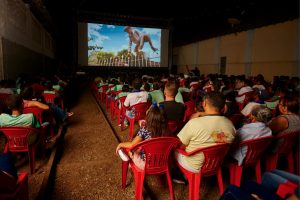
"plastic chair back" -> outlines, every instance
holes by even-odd
[[[181,120],[168,120],[167,127],[171,134],[176,135],[180,130],[183,126],[183,121]]]
[[[147,102],[143,103],[139,103],[134,105],[129,108],[129,110],[133,110],[134,108],[134,120],[137,121],[138,121],[145,118],[146,114],[146,112],[149,108],[150,105],[152,105]]]
[[[203,152],[205,159],[204,157],[204,162],[201,168],[201,174],[205,176],[210,176],[218,173],[216,172],[219,170],[228,151],[230,146],[230,144],[226,143],[223,144],[219,144],[203,148],[202,148],[201,152]]]
[[[7,143],[5,149],[5,153],[6,151],[15,152],[28,152],[29,156],[29,162],[32,175],[33,174],[35,170],[35,147],[37,143],[40,140],[38,140],[33,144],[29,145],[28,142],[28,135],[34,132],[39,132],[38,129],[30,127],[1,127],[0,130],[6,137],[7,139]]]
[[[33,114],[35,117],[39,122],[41,125],[43,122],[43,110],[37,107],[26,107],[23,109],[23,113],[25,114],[29,113],[33,113]]]
[[[230,145],[229,143],[219,143],[221,144],[211,145],[213,146],[204,147],[197,149],[191,152],[186,152],[180,149],[175,150],[177,151],[177,152],[186,156],[191,156],[199,153],[203,153],[204,155],[204,160],[202,164],[201,168],[198,173],[193,172],[189,171],[184,168],[177,162],[177,164],[181,170],[187,178],[189,182],[189,200],[198,200],[202,177],[212,176],[213,175],[217,175],[220,194],[222,194],[224,190],[223,181],[222,177],[221,166],[226,155],[229,149]]]
[[[298,132],[283,133],[285,134],[278,135],[274,137],[274,140],[279,142],[278,145],[278,151],[277,149],[278,156],[286,156],[290,153],[292,152],[296,145],[297,143],[298,145],[299,141],[298,139],[300,134],[300,131],[296,131]]]
[[[53,104],[57,103],[58,107],[59,106],[63,109],[64,109],[64,105],[63,100],[62,98],[55,94],[42,93],[44,94],[41,95],[45,98],[44,99],[47,103],[51,103]]]
[[[142,189],[145,175],[149,174],[150,175],[166,173],[167,177],[167,181],[169,186],[170,195],[170,199],[174,200],[174,196],[170,172],[169,161],[171,153],[180,143],[178,139],[174,137],[157,137],[159,138],[154,138],[146,140],[127,150],[130,151],[143,150],[145,157],[145,167],[143,170],[137,167],[131,160],[127,161],[122,161],[122,187],[125,188],[126,186],[126,181],[128,166],[130,162],[130,164],[134,174],[135,180],[135,199],[142,200]]]
[[[189,120],[190,116],[196,112],[195,110],[196,106],[195,102],[191,100],[192,101],[189,101],[185,102],[185,109],[184,120],[182,121],[187,122]]]
[[[246,146],[247,148],[247,152],[245,157],[243,161],[243,166],[245,167],[249,166],[253,166],[260,160],[266,149],[267,149],[273,138],[272,136],[267,136],[269,137],[257,138],[253,139],[242,142],[241,142],[239,146],[241,147]]]
[[[277,147],[276,148],[277,152],[267,155],[266,168],[267,171],[270,171],[276,168],[277,166],[278,159],[281,157],[286,157],[288,161],[288,170],[290,173],[294,173],[294,159],[293,152],[295,148],[299,141],[300,131],[296,131],[296,132],[285,133],[275,136],[272,145],[273,148]]]
[[[132,150],[142,149],[144,151],[145,155],[146,164],[145,167],[145,173],[148,174],[157,174],[166,172],[166,171],[168,167],[168,161],[171,151],[175,149],[179,143],[179,141],[177,138],[169,137],[157,137],[159,138],[155,138],[147,140],[146,140],[136,145]]]

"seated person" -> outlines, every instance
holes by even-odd
[[[23,100],[21,96],[13,94],[8,97],[6,102],[8,109],[12,110],[11,111],[11,114],[2,113],[0,116],[0,126],[29,126],[35,128],[41,128],[41,126],[32,113],[25,114],[21,114],[23,113]],[[38,133],[34,132],[35,133],[31,133],[28,137],[28,143],[29,145],[34,143],[38,138]]]
[[[139,103],[146,103],[148,99],[148,92],[144,91],[140,91],[141,86],[141,82],[140,79],[135,79],[133,82],[133,91],[127,95],[127,96],[124,102],[124,107],[129,108],[134,105],[138,104]],[[130,117],[133,117],[134,115],[134,113],[130,110],[126,110],[126,115]],[[127,123],[125,120],[125,124]]]
[[[235,130],[234,126],[230,120],[220,114],[225,105],[225,99],[223,95],[219,92],[212,91],[207,94],[204,99],[203,104],[204,111],[200,117],[196,117],[188,121],[181,131],[177,135],[182,143],[181,148],[186,150],[186,152],[190,152],[199,148],[214,145],[218,143],[230,143],[234,140],[235,134]],[[200,169],[202,165],[204,158],[202,153],[197,154],[193,156],[188,157],[178,153],[175,153],[175,157],[180,165],[187,170],[197,173]]]
[[[299,131],[300,129],[299,105],[300,107],[299,98],[300,97],[293,96],[285,96],[280,100],[278,110],[279,108],[280,115],[272,120],[269,124],[269,126],[272,130],[272,134],[275,135],[282,134],[290,132]]]
[[[164,101],[164,95],[161,89],[160,90],[160,86],[158,82],[154,82],[153,87],[153,91],[149,92],[150,98],[152,102],[152,103],[156,103],[155,102],[159,104],[160,103]]]
[[[149,110],[146,115],[145,122],[145,126],[140,127],[134,139],[130,142],[125,142],[119,143],[116,149],[116,153],[118,153],[118,150],[122,148],[130,148],[142,141],[152,138],[157,137],[164,136],[168,136],[167,132],[166,123],[166,119],[165,114],[163,109],[159,107],[155,104],[153,104]],[[143,169],[145,165],[145,159],[143,155],[143,153],[139,152],[140,153],[134,152],[129,152],[129,155],[135,164],[136,165],[141,169]]]
[[[267,127],[266,123],[269,122],[272,117],[272,113],[270,109],[265,107],[261,105],[257,105],[259,106],[255,106],[250,115],[250,120],[252,121],[248,124],[243,125],[240,129],[237,130],[236,135],[235,141],[238,143],[256,138],[266,137],[268,136],[272,136],[272,132],[270,128],[268,127]],[[241,165],[246,155],[247,151],[247,147],[238,147],[240,148],[234,150],[231,154],[232,157],[236,160],[237,160],[239,165]]]
[[[245,80],[245,78],[243,77],[239,77],[236,82],[235,88],[238,89],[238,97],[236,97],[236,101],[239,102],[243,102],[245,98],[245,96],[242,96],[243,94],[248,93],[253,91],[252,87],[248,86],[250,85],[250,81],[249,80]]]
[[[175,100],[175,96],[178,92],[178,88],[176,83],[173,81],[168,81],[165,85],[164,93],[165,95],[165,101],[161,102],[160,105],[163,105],[164,109],[166,113],[167,120],[180,120],[182,121],[184,117],[185,109],[184,104],[176,102]]]

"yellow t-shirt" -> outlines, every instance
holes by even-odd
[[[235,130],[234,126],[230,120],[223,116],[210,115],[208,116],[200,117],[190,120],[177,135],[183,144],[186,145],[186,152],[190,152],[196,149],[213,145],[217,143],[230,143],[234,140],[236,130]],[[199,153],[192,156],[184,156],[183,158],[190,166],[196,170],[199,170],[202,165],[204,158],[203,154]]]

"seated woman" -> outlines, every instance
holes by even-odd
[[[133,140],[129,142],[124,142],[119,144],[116,149],[116,153],[120,153],[118,151],[122,148],[130,148],[142,141],[152,138],[162,136],[168,136],[167,128],[166,123],[167,123],[165,115],[164,110],[160,108],[155,104],[154,104],[149,110],[146,115],[146,121],[145,126],[143,126],[138,130],[137,134]],[[143,152],[129,152],[129,155],[135,164],[137,166],[141,169],[143,169],[145,165],[145,159],[143,155]]]
[[[280,115],[272,120],[269,124],[270,129],[271,128],[273,135],[283,134],[289,132],[300,131],[300,125],[299,108],[300,104],[299,103],[299,97],[293,96],[284,96],[280,101],[278,109],[279,109]]]
[[[272,130],[268,127],[267,127],[266,123],[271,120],[272,116],[272,111],[268,108],[265,107],[261,105],[259,105],[254,107],[250,115],[250,120],[252,121],[248,124],[243,125],[240,129],[237,130],[235,140],[239,142],[239,143],[247,140],[251,140],[251,139],[264,137],[273,135],[272,134]],[[231,154],[232,157],[236,160],[237,160],[239,165],[241,165],[246,155],[247,151],[247,147],[240,147],[242,148],[235,149]]]

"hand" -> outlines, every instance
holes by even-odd
[[[118,150],[122,148],[120,144],[122,143],[118,144],[117,148],[116,148],[115,152],[118,156]]]

